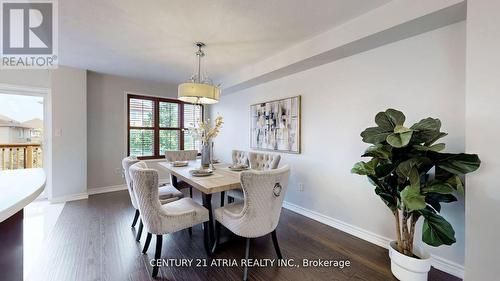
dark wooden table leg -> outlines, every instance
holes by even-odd
[[[215,232],[214,241],[212,249],[212,254],[214,254],[217,249],[220,239],[221,224],[217,221],[215,219]],[[224,205],[225,196],[225,192],[223,191],[221,192],[220,201],[220,206],[223,207]]]
[[[224,206],[225,196],[225,191],[223,191],[219,194],[221,194],[220,201],[221,199],[220,203],[221,208],[222,207]]]
[[[211,256],[212,254],[212,247],[214,239],[214,223],[211,204],[212,194],[208,194],[202,193],[202,196],[203,206],[208,209],[209,215],[209,220],[208,222],[204,222],[204,241],[205,249],[207,253],[207,255]]]
[[[178,181],[176,176],[172,174],[171,177],[171,182],[172,180],[171,185],[174,186],[176,188],[178,188]]]

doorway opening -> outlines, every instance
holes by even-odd
[[[0,170],[22,169],[33,168],[43,168],[44,144],[44,96],[35,96],[11,94],[0,91]]]

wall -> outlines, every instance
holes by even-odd
[[[24,86],[35,87],[50,88],[50,70],[16,70],[0,69],[0,83],[16,85],[20,85]]]
[[[225,123],[220,135],[215,141],[215,152],[219,158],[229,162],[231,149],[249,150],[249,104],[302,94],[302,151],[301,155],[283,154],[282,163],[291,163],[292,173],[286,201],[350,225],[360,228],[377,236],[394,238],[393,216],[377,196],[365,178],[349,173],[352,166],[368,145],[362,142],[359,134],[364,128],[374,125],[374,115],[392,106],[405,112],[408,124],[429,116],[440,118],[444,129],[450,135],[445,139],[448,151],[464,151],[465,145],[465,84],[465,29],[464,21],[449,26],[318,67],[231,94],[223,96],[220,103],[211,108],[212,116],[219,112],[225,117]],[[457,203],[443,207],[443,213],[455,227],[457,243],[451,247],[445,246],[429,250],[458,271],[459,276],[464,262],[464,208],[463,199]],[[299,192],[296,185],[304,182],[305,192]]]
[[[54,201],[64,201],[66,197],[74,199],[80,196],[86,197],[87,187],[87,115],[86,98],[87,94],[86,83],[86,70],[60,66],[51,72],[52,126],[52,193],[48,196]]]
[[[68,67],[61,66],[57,69],[52,71],[44,70],[0,70],[0,83],[36,87],[52,88],[51,98],[52,102],[52,113],[53,165],[53,190],[49,197],[56,201],[84,198],[88,188],[92,194],[92,188],[116,186],[125,184],[121,174],[121,160],[126,154],[126,107],[125,92],[168,97],[177,97],[177,85],[160,83],[92,72]],[[152,160],[147,163],[160,172],[160,178],[165,181],[169,179],[167,173]],[[60,128],[61,136],[54,136]]]
[[[88,90],[87,104],[88,114],[88,182],[89,192],[96,188],[123,185],[121,161],[127,154],[126,138],[126,92],[148,95],[170,97],[177,97],[177,85],[167,84],[160,83],[92,72],[88,72],[87,86]],[[160,173],[160,179],[168,179],[168,175],[153,161],[148,161],[149,166],[157,169]]]
[[[498,147],[500,127],[499,117],[500,93],[500,30],[500,19],[497,14],[500,9],[500,1],[482,0],[468,0],[467,36],[467,62],[466,117],[467,151],[471,153],[477,153],[482,161],[481,169],[467,177],[466,216],[466,235],[467,239],[466,252],[466,280],[498,280],[500,273],[499,261],[500,251],[500,246],[498,242],[500,223],[498,216],[500,212],[500,190],[498,182],[498,176],[500,168],[500,151]]]
[[[10,131],[11,131],[9,127],[0,127],[0,143],[10,143]]]
[[[53,151],[43,159],[52,163],[52,167],[44,161],[47,174],[48,197],[53,201],[60,201],[85,197],[87,189],[86,163],[87,155],[87,141],[86,124],[87,120],[86,99],[86,71],[69,67],[61,66],[54,70],[0,70],[0,83],[22,86],[50,89],[50,93],[46,97],[45,102],[48,106],[45,118],[50,121],[46,130],[53,133],[45,135],[48,143],[48,151]]]

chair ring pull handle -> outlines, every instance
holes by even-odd
[[[275,197],[279,197],[281,193],[282,189],[282,187],[280,183],[279,182],[275,184],[273,189],[273,193]]]

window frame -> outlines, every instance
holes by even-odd
[[[127,94],[127,156],[130,156],[130,131],[135,129],[144,130],[153,130],[153,156],[138,156],[137,158],[141,160],[159,159],[163,159],[164,155],[160,154],[160,131],[165,130],[175,130],[179,132],[179,150],[184,150],[184,129],[186,129],[184,126],[184,105],[195,105],[195,104],[184,102],[177,99],[142,95],[132,94]],[[153,127],[139,127],[130,125],[130,99],[136,99],[149,100],[153,102]],[[160,127],[160,102],[172,103],[176,103],[178,107],[178,113],[179,127]],[[204,120],[204,108],[201,104],[201,116],[203,122]]]

